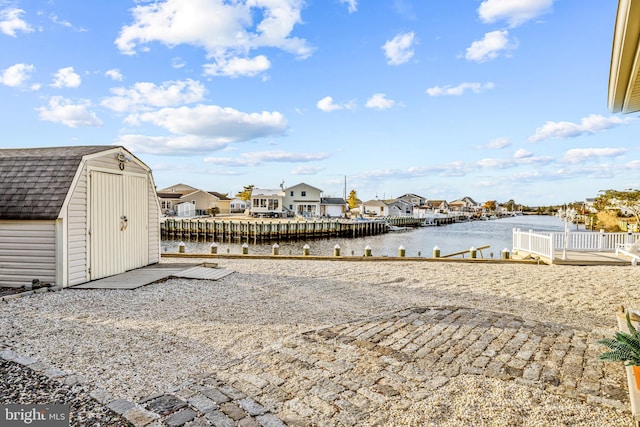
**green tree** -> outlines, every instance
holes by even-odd
[[[482,207],[488,211],[495,211],[497,206],[497,202],[494,200],[490,200],[492,201],[486,201]]]
[[[254,185],[246,185],[248,186],[244,186],[242,191],[237,193],[235,197],[239,197],[242,200],[246,201],[250,200],[252,191],[254,187]]]
[[[348,204],[350,209],[353,209],[357,207],[359,202],[356,191],[352,189],[349,194],[347,201]]]
[[[623,209],[632,213],[638,223],[640,223],[640,190],[633,189],[623,190],[622,191],[609,189],[610,190],[601,190],[599,195],[596,199],[594,205],[599,211],[612,210],[623,210]]]

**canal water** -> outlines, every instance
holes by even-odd
[[[310,245],[310,255],[329,256],[333,255],[335,245],[340,245],[341,256],[363,256],[366,246],[370,247],[373,256],[397,256],[399,247],[404,246],[407,257],[431,257],[435,246],[440,248],[441,255],[489,245],[478,257],[489,258],[499,258],[504,248],[512,252],[512,233],[514,229],[554,232],[564,232],[565,222],[556,216],[523,215],[492,220],[458,223],[441,226],[412,228],[402,232],[392,232],[382,235],[351,238],[334,238],[290,240],[278,242],[280,255],[302,255],[304,244]],[[234,239],[230,240],[215,240],[218,253],[242,254],[242,243],[248,243],[249,254],[271,254],[274,242],[257,242]],[[186,253],[211,253],[210,247],[214,240],[201,238],[197,240],[162,240],[162,252],[177,252],[179,243],[184,241]],[[571,230],[576,230],[576,225],[570,225]]]

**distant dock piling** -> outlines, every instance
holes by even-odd
[[[277,241],[303,239],[341,237],[362,237],[383,234],[388,232],[387,224],[391,223],[395,225],[416,226],[421,223],[422,219],[397,217],[393,219],[359,221],[355,220],[273,221],[239,220],[222,220],[207,218],[166,218],[160,221],[162,239],[202,238],[208,238],[220,241],[237,242],[252,242]]]

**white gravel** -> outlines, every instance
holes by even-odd
[[[66,290],[35,295],[0,303],[0,339],[18,353],[36,358],[64,370],[81,374],[87,381],[120,397],[136,400],[179,384],[185,380],[281,342],[286,337],[304,331],[415,306],[457,305],[511,313],[536,321],[549,321],[609,333],[616,327],[614,312],[619,305],[640,308],[636,270],[629,267],[582,267],[420,262],[374,262],[219,259],[219,265],[237,272],[218,281],[174,279],[134,290]],[[536,413],[553,411],[552,425],[561,425],[571,419],[557,401],[593,411],[591,418],[612,426],[631,417],[608,408],[598,408],[536,391],[527,392],[526,387],[490,379],[473,379],[481,385],[465,385],[465,376],[454,380],[433,398],[459,405],[453,387],[479,387],[474,405],[482,406],[489,386],[498,390],[519,389],[504,396],[514,403],[490,408],[497,416],[526,419],[513,408],[529,408],[529,420],[537,420]],[[424,425],[435,425],[438,415],[429,415],[425,405],[422,421]],[[531,393],[536,393],[537,409],[530,405]],[[521,425],[538,425],[528,420]]]

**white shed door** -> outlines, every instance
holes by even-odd
[[[147,176],[112,173],[94,170],[90,174],[89,226],[90,254],[90,261],[89,278],[93,280],[109,276],[147,265],[149,257],[148,250],[148,211]]]

